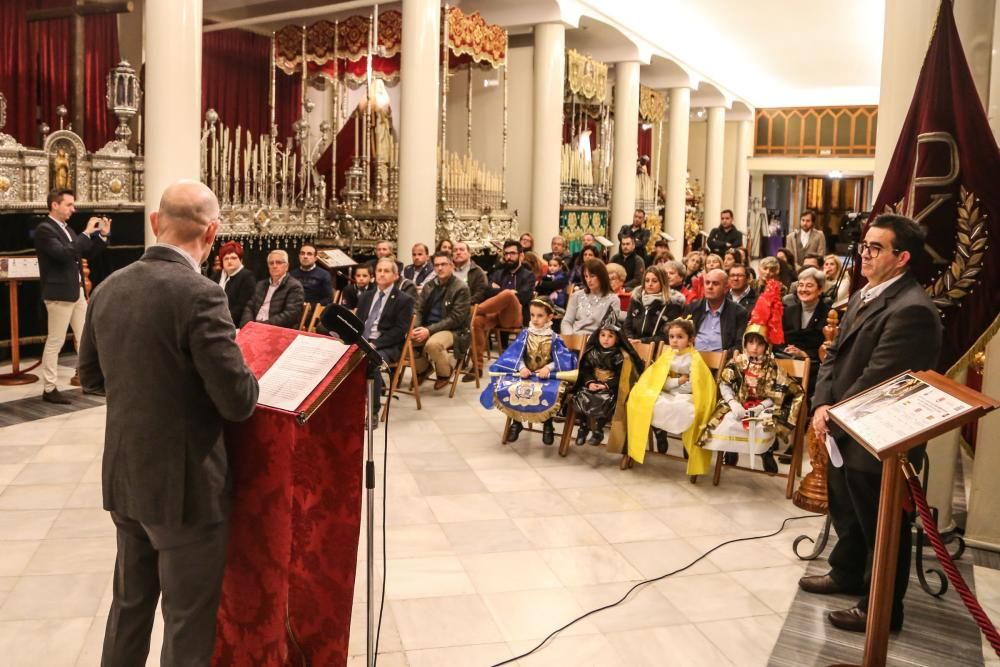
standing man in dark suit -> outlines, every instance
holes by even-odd
[[[713,269],[704,274],[704,298],[695,300],[688,304],[684,314],[691,316],[697,333],[693,344],[698,351],[721,351],[738,349],[742,344],[742,339],[748,320],[748,311],[728,298],[728,276],[723,269]]]
[[[301,284],[288,273],[289,262],[287,252],[283,250],[272,250],[267,257],[269,278],[258,282],[253,296],[244,309],[239,324],[240,328],[251,321],[263,322],[276,326],[295,329],[299,326],[304,306],[304,290]]]
[[[209,665],[215,640],[216,618],[225,563],[230,495],[229,471],[223,436],[223,420],[243,421],[253,414],[259,387],[235,342],[235,331],[223,290],[198,271],[211,249],[218,229],[219,206],[214,194],[200,182],[182,181],[168,187],[150,220],[158,241],[136,262],[110,276],[94,291],[80,354],[80,376],[83,387],[107,391],[107,420],[102,472],[103,504],[116,526],[118,543],[112,601],[104,640],[103,667],[145,665],[158,598],[162,595],[162,610],[165,624],[161,665]]]
[[[365,324],[364,335],[372,344],[386,362],[392,363],[399,360],[405,339],[410,327],[415,301],[410,295],[402,291],[395,284],[398,278],[398,268],[395,261],[389,257],[378,260],[375,269],[375,288],[361,293],[358,302],[357,315]],[[383,382],[381,372],[375,375],[375,391],[376,401],[380,400]],[[372,423],[376,423],[380,405],[373,405],[372,410]]]
[[[724,209],[720,215],[720,224],[717,228],[712,229],[708,236],[707,245],[711,252],[723,257],[727,249],[743,247],[743,234],[733,225],[734,215],[731,209]]]
[[[868,595],[874,549],[882,467],[864,448],[828,419],[830,406],[855,396],[906,370],[934,369],[940,352],[942,336],[941,315],[909,268],[923,250],[924,234],[916,222],[898,215],[882,215],[874,220],[859,247],[862,273],[869,283],[851,297],[836,339],[829,348],[819,372],[814,398],[815,412],[811,421],[816,435],[821,440],[832,434],[843,457],[843,467],[827,466],[829,509],[838,540],[828,559],[831,569],[827,575],[804,577],[798,583],[803,590],[823,594],[862,594],[858,605],[849,609],[830,612],[827,619],[836,627],[864,633],[867,617]],[[911,550],[911,518],[905,514],[901,526],[890,627],[897,632],[903,624],[903,601],[909,577]]]
[[[229,241],[221,245],[218,252],[222,267],[221,271],[211,276],[212,280],[222,286],[226,294],[231,316],[234,323],[238,323],[246,305],[253,296],[256,283],[255,278],[249,269],[245,268],[242,262],[244,251],[242,245],[236,241]]]
[[[92,257],[106,248],[112,222],[106,218],[90,217],[82,234],[78,234],[66,224],[75,211],[75,196],[73,190],[61,189],[50,193],[47,198],[49,216],[36,228],[34,240],[38,258],[42,296],[48,316],[48,332],[42,355],[43,400],[58,404],[70,404],[69,400],[59,392],[56,385],[58,356],[64,344],[68,326],[72,326],[75,347],[79,350],[86,315],[87,303],[84,292],[81,259]]]

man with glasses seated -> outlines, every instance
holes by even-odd
[[[257,283],[253,297],[244,309],[239,323],[241,327],[252,321],[264,322],[276,326],[290,328],[298,328],[302,316],[304,304],[304,289],[301,283],[288,273],[289,262],[287,252],[283,250],[273,250],[267,255],[268,278]]]
[[[469,345],[470,293],[467,285],[454,276],[454,266],[452,258],[447,252],[437,252],[433,257],[434,278],[426,283],[420,293],[415,312],[416,316],[411,336],[416,356],[416,369],[419,383],[429,375],[432,365],[436,375],[434,389],[439,390],[448,384],[453,370],[447,350],[453,346],[456,359],[462,359]]]

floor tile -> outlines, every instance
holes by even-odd
[[[106,584],[110,577],[110,573],[88,574],[37,576],[22,576],[11,591],[0,609],[0,621],[69,618],[91,616],[95,614]]]
[[[432,511],[439,522],[444,523],[507,518],[504,511],[493,495],[486,493],[474,493],[443,496],[430,496],[426,498]]]
[[[641,574],[633,567],[612,546],[583,546],[541,550],[542,556],[560,579],[567,586],[579,586],[620,581],[635,581],[642,578]]]
[[[652,514],[645,510],[588,514],[583,516],[608,542],[612,543],[671,538],[675,536],[674,532]]]
[[[502,635],[480,595],[462,595],[408,600],[395,600],[390,603],[399,628],[400,637],[403,643],[409,650],[478,644],[495,643],[503,640]]]
[[[515,522],[509,519],[496,519],[492,520],[446,523],[441,526],[455,554],[491,553],[525,550],[531,548],[532,544]]]
[[[460,559],[478,592],[486,594],[495,592],[528,590],[561,587],[560,581],[539,554],[535,551],[512,552],[463,555]]]
[[[685,624],[672,626],[614,633],[608,634],[608,640],[617,651],[626,665],[651,665],[664,664],[664,656],[669,656],[669,665],[680,667],[701,667],[709,665],[720,667],[731,665],[750,665],[744,662],[732,663],[694,625]]]
[[[771,610],[726,573],[693,575],[686,577],[673,577],[655,584],[660,592],[684,614],[690,622],[695,623],[770,614]]]
[[[506,641],[541,640],[553,631],[582,615],[584,611],[569,591],[561,588],[552,590],[532,590],[486,593],[483,597]],[[598,630],[589,619],[584,619],[563,631],[559,636],[570,636],[582,634],[595,634]]]
[[[607,542],[594,527],[581,516],[568,515],[564,516],[523,517],[514,519],[515,523],[537,548],[553,548],[577,546],[603,545]]]
[[[87,615],[83,617],[54,620],[39,620],[0,621],[0,654],[6,667],[72,667],[77,664],[77,658],[93,619]]]
[[[475,590],[460,560],[453,556],[440,557],[389,559],[387,570],[386,597],[391,600],[438,597],[444,595],[474,594]]]

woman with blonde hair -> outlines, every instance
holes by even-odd
[[[722,269],[724,264],[722,257],[713,253],[704,258],[704,271],[706,272],[716,269]]]
[[[680,316],[684,312],[685,298],[680,292],[671,290],[666,272],[661,266],[653,266],[646,269],[643,275],[642,284],[632,291],[628,310],[623,326],[623,333],[626,338],[646,343],[663,339],[665,333],[662,329],[664,324]]]
[[[850,290],[850,277],[846,272],[837,286],[837,279],[842,269],[842,264],[839,258],[834,254],[829,254],[824,257],[823,271],[826,281],[826,286],[824,290],[824,297],[830,302],[833,307],[839,307],[848,301]]]

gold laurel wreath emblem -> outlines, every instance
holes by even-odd
[[[950,266],[926,290],[936,306],[943,309],[955,306],[969,294],[978,281],[977,277],[982,271],[988,242],[986,221],[980,210],[978,198],[963,186],[960,190],[960,198],[956,234],[956,246],[954,258]],[[894,206],[886,205],[884,213],[899,213],[902,208],[902,201]]]

